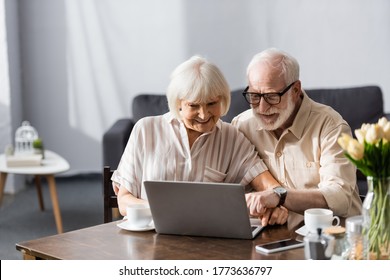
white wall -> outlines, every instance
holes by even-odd
[[[386,108],[390,113],[390,81],[389,76],[390,54],[389,50],[390,44],[390,1],[382,0],[359,0],[355,1],[349,0],[311,1],[307,0],[295,1],[292,7],[285,10],[284,5],[286,1],[279,0],[274,2],[270,12],[275,16],[269,18],[270,39],[271,43],[294,54],[300,62],[303,86],[310,87],[338,87],[356,85],[376,84],[380,85],[385,94]]]
[[[202,0],[192,1],[170,0],[132,0],[72,0],[62,1],[40,0],[19,0],[19,23],[20,27],[23,105],[23,119],[28,119],[37,129],[47,147],[63,155],[70,163],[72,172],[100,172],[102,165],[102,150],[101,141],[104,132],[117,118],[131,116],[130,101],[139,92],[165,92],[172,69],[195,53],[204,55],[219,66],[225,74],[232,89],[244,87],[246,65],[255,53],[271,46],[283,49],[297,57],[301,65],[302,85],[310,88],[350,86],[372,84],[380,85],[385,95],[385,109],[390,112],[390,81],[389,77],[390,53],[390,2],[386,0],[288,0],[253,0],[249,1],[233,0]]]
[[[9,71],[7,55],[8,55],[8,46],[6,43],[7,41],[5,10],[4,0],[1,0],[0,3],[0,61],[0,83],[1,87],[0,94],[0,146],[4,148],[8,144],[11,139],[11,95],[9,81]]]
[[[19,58],[20,54],[18,32],[18,7],[17,2],[9,0],[0,0],[0,84],[0,151],[3,152],[6,146],[12,143],[14,136],[14,132],[11,128],[21,123],[22,110],[21,93],[20,66]],[[9,174],[6,181],[5,192],[16,192],[23,188],[25,176]]]

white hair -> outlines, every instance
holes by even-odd
[[[222,73],[217,66],[209,62],[204,58],[200,56],[193,56],[188,60],[177,66],[171,75],[171,80],[167,90],[167,97],[169,109],[176,117],[180,119],[180,101],[183,100],[194,102],[204,103],[215,97],[220,97],[221,103],[221,108],[222,116],[228,112],[231,100],[230,89],[227,82]]]
[[[269,48],[255,55],[252,59],[247,68],[247,76],[249,76],[249,72],[251,71],[252,67],[261,63],[266,63],[271,66],[277,69],[280,69],[280,75],[284,78],[286,85],[299,80],[299,64],[296,59],[289,54],[275,48]]]

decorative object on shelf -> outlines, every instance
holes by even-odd
[[[15,133],[15,153],[21,153],[32,154],[34,153],[33,144],[34,140],[38,139],[38,135],[37,130],[33,127],[32,127],[28,121],[22,121],[22,126],[17,129]]]
[[[42,155],[34,154],[22,155],[24,154],[18,154],[14,155],[11,155],[6,157],[6,161],[7,167],[29,167],[40,166],[42,161]]]
[[[356,139],[344,133],[338,140],[338,142],[345,152],[345,156],[367,177],[368,188],[368,192],[363,203],[363,228],[364,232],[367,236],[368,244],[365,254],[365,259],[390,259],[390,162],[390,122],[384,117],[374,124],[363,124],[360,129],[355,130]]]
[[[40,154],[36,154],[34,148],[34,143],[39,139],[37,131],[34,127],[32,127],[28,121],[23,121],[22,126],[17,129],[15,133],[15,148],[9,149],[6,153],[6,163],[8,167],[18,167],[37,166],[41,165],[41,163],[43,156],[43,145],[40,139],[40,145],[41,149],[39,153]]]
[[[35,153],[35,154],[39,154],[43,156],[41,157],[44,158],[44,149],[43,140],[40,138],[38,138],[33,141],[33,146]]]

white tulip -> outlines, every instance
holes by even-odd
[[[384,117],[380,118],[378,121],[378,125],[383,128],[385,127],[385,126],[388,122],[388,120]]]
[[[388,140],[389,142],[390,140],[390,122],[387,122],[383,128],[383,130],[384,138]]]
[[[353,159],[358,160],[362,159],[364,155],[364,145],[360,144],[356,139],[353,139],[350,141],[349,142],[347,150],[348,153]]]
[[[371,125],[366,123],[363,123],[361,127],[361,131],[365,134],[364,135],[366,134],[368,129],[369,129]]]
[[[364,144],[365,136],[366,135],[366,131],[364,131],[360,129],[356,129],[355,131],[355,135],[359,143]]]
[[[341,147],[343,150],[347,151],[349,143],[353,138],[348,134],[344,133],[342,133],[341,137],[338,138],[338,143]]]
[[[374,144],[378,142],[383,136],[383,131],[381,127],[377,124],[372,124],[368,129],[366,134],[365,137],[366,142],[370,144]]]

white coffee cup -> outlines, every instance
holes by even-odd
[[[333,216],[333,211],[329,209],[317,208],[313,208],[305,210],[304,215],[304,222],[306,227],[308,231],[312,233],[316,233],[318,230],[318,228],[324,229],[332,226],[336,226],[340,225],[340,221],[339,217],[335,216]]]
[[[132,204],[126,207],[126,217],[128,222],[131,227],[136,228],[144,228],[150,225],[152,221],[152,216],[150,208],[148,204]]]

